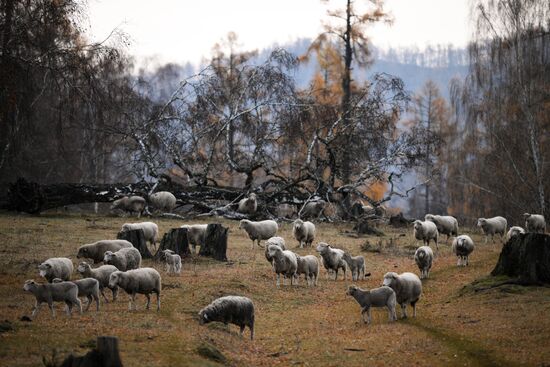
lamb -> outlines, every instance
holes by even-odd
[[[128,248],[133,247],[129,241],[123,240],[101,240],[96,242],[80,246],[77,254],[77,258],[85,258],[92,259],[94,263],[98,263],[103,261],[105,252],[110,251],[115,252],[123,248]]]
[[[241,199],[238,204],[238,208],[237,211],[244,214],[251,214],[249,215],[256,213],[257,207],[257,198],[256,194],[252,193],[248,196],[248,198]]]
[[[507,233],[506,238],[506,239],[508,242],[511,238],[520,234],[524,234],[526,233],[524,229],[522,227],[516,226],[512,226]]]
[[[353,285],[350,285],[346,294],[354,298],[361,307],[361,314],[363,322],[370,324],[371,318],[370,307],[382,307],[386,306],[388,308],[389,316],[389,321],[397,321],[396,310],[396,294],[392,288],[384,286],[370,290],[359,288]],[[364,319],[364,314],[367,313],[367,320]]]
[[[149,241],[154,248],[156,248],[156,244],[159,232],[157,224],[150,222],[141,222],[137,223],[125,223],[121,228],[121,232],[126,232],[132,230],[142,229],[144,233],[145,241]]]
[[[163,253],[163,258],[165,262],[166,266],[165,267],[165,271],[168,273],[176,274],[180,274],[181,272],[182,267],[182,263],[180,255],[174,253],[174,251],[170,250],[164,250]]]
[[[420,279],[429,278],[429,274],[433,263],[434,255],[432,249],[428,246],[420,246],[416,251],[414,255],[414,259],[416,264],[421,272]]]
[[[467,235],[460,235],[453,240],[452,246],[452,250],[458,258],[457,266],[465,266],[469,265],[469,256],[474,249],[474,243],[472,239]]]
[[[83,311],[88,311],[93,299],[96,303],[96,311],[99,311],[99,293],[100,295],[99,287],[99,283],[97,279],[91,278],[85,278],[80,280],[70,281],[78,287],[78,297],[86,297],[88,302],[85,310]],[[52,283],[59,283],[63,281],[58,278],[54,278]]]
[[[134,269],[138,269],[141,265],[142,258],[140,252],[136,248],[133,247],[129,248],[124,248],[116,252],[106,251],[104,258],[104,263],[110,265],[114,265],[118,270],[125,271]]]
[[[130,196],[128,197],[124,197],[113,202],[110,208],[111,211],[118,209],[127,212],[129,212],[131,216],[133,213],[137,213],[138,220],[145,209],[146,205],[146,200],[139,196]]]
[[[205,240],[206,234],[207,224],[194,224],[190,225],[182,225],[181,228],[186,228],[188,231],[188,242],[192,247],[193,253],[196,253],[196,246],[203,246]]]
[[[366,273],[365,268],[365,260],[363,256],[357,256],[353,257],[348,253],[344,251],[343,259],[347,264],[351,271],[352,275],[352,280],[357,281],[360,277],[365,278],[370,275],[370,273]]]
[[[254,306],[252,301],[248,297],[234,296],[227,296],[216,299],[198,313],[199,317],[199,321],[201,325],[214,321],[223,322],[226,326],[229,322],[240,327],[240,334],[242,336],[246,326],[249,327],[251,334],[250,338],[253,340],[254,334]]]
[[[318,218],[323,212],[326,206],[326,201],[319,199],[320,200],[311,201],[306,203],[303,207],[300,213],[299,213],[301,218]]]
[[[407,318],[406,307],[410,303],[413,308],[413,317],[416,317],[416,305],[422,293],[422,283],[418,276],[412,273],[406,272],[398,275],[396,272],[389,272],[384,275],[383,285],[388,286],[394,290],[396,294],[396,302],[401,305],[403,318]]]
[[[255,222],[243,218],[240,222],[239,229],[243,229],[247,232],[249,237],[252,241],[252,248],[254,248],[254,244],[257,239],[258,243],[258,246],[262,247],[260,244],[261,240],[266,240],[276,235],[278,228],[277,222],[271,220],[267,220]]]
[[[446,242],[448,242],[450,236],[458,236],[458,223],[457,219],[451,216],[444,216],[438,215],[426,214],[425,219],[426,221],[430,221],[436,224],[437,229],[439,233],[447,235]]]
[[[126,293],[130,295],[129,306],[130,311],[133,303],[134,310],[137,310],[135,299],[136,294],[144,294],[147,298],[146,310],[150,308],[150,294],[155,293],[157,297],[157,313],[160,309],[161,277],[157,270],[150,268],[141,268],[124,272],[122,271],[116,271],[111,274],[109,280],[109,286],[112,287],[118,286],[126,291]]]
[[[306,247],[311,245],[314,240],[316,232],[315,225],[311,222],[307,221],[305,222],[300,219],[295,219],[293,226],[293,235],[295,239],[299,242],[299,247],[302,248],[304,243]]]
[[[115,266],[111,265],[104,265],[94,269],[86,262],[82,262],[78,265],[77,270],[83,278],[93,278],[99,281],[99,288],[100,292],[104,299],[107,303],[109,302],[107,298],[104,293],[104,288],[108,288],[112,290],[113,303],[116,299],[118,294],[118,287],[109,287],[109,281],[110,275],[114,272],[118,270]]]
[[[158,211],[170,213],[175,208],[176,204],[176,197],[171,193],[167,191],[160,191],[149,196],[149,200],[153,208]]]
[[[52,258],[48,259],[38,266],[40,276],[43,277],[50,283],[52,282],[54,278],[59,278],[65,281],[70,280],[73,269],[73,265],[71,260],[67,258]]]
[[[286,250],[285,240],[281,237],[272,237],[267,240],[265,248],[265,256],[267,261],[271,264],[273,264],[273,258],[270,256],[268,251],[269,245],[274,245],[279,246],[282,250]]]
[[[289,277],[290,279],[290,284],[293,285],[293,280],[296,274],[297,268],[297,256],[293,252],[286,250],[282,250],[279,246],[275,245],[268,245],[268,252],[269,256],[273,259],[273,269],[276,274],[276,286],[279,287],[280,285],[280,275],[283,274],[283,287],[285,284],[285,279]]]
[[[71,282],[67,282],[38,284],[33,280],[26,280],[23,289],[26,291],[30,292],[35,296],[36,300],[35,306],[32,313],[32,317],[36,316],[42,303],[47,302],[53,316],[55,319],[55,311],[53,302],[65,302],[67,306],[66,312],[70,316],[72,313],[72,309],[73,305],[78,306],[81,315],[82,313],[82,307],[81,302],[78,298],[78,286]]]
[[[302,256],[296,255],[297,262],[297,266],[296,275],[298,280],[300,275],[304,273],[308,286],[317,286],[317,281],[319,273],[319,263],[317,259],[314,255],[310,255]]]
[[[491,218],[479,218],[477,222],[477,226],[480,227],[485,235],[485,245],[488,240],[488,236],[490,235],[494,244],[494,234],[500,234],[502,239],[506,232],[507,228],[507,220],[500,216]]]
[[[344,250],[332,248],[329,244],[321,242],[316,248],[316,251],[320,253],[322,260],[324,266],[327,271],[333,270],[335,273],[335,281],[338,277],[338,271],[340,268],[343,269],[344,275],[344,281],[346,278],[346,262],[343,258],[344,254]]]
[[[524,213],[525,223],[525,227],[528,232],[543,233],[543,235],[546,231],[546,226],[545,219],[543,215],[535,214]]]
[[[430,240],[434,240],[437,250],[438,248],[438,241],[439,233],[436,224],[430,221],[425,221],[415,220],[413,225],[414,227],[414,235],[417,240],[422,240],[425,245],[429,246]]]

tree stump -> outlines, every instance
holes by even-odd
[[[413,221],[404,217],[402,212],[399,213],[399,214],[391,216],[389,220],[389,224],[394,227],[406,227]]]
[[[383,232],[374,227],[372,227],[367,219],[361,219],[361,217],[355,226],[354,226],[353,230],[356,230],[358,234],[366,234],[379,236],[383,236],[384,234]]]
[[[153,258],[153,256],[149,250],[147,246],[143,230],[141,228],[136,230],[122,231],[117,234],[117,239],[127,240],[138,250],[143,258]]]
[[[550,236],[545,234],[531,233],[517,235],[513,237],[504,245],[497,264],[491,274],[492,276],[502,275],[517,278],[518,283],[525,285],[539,285],[545,283],[550,283]]]
[[[71,354],[70,356],[65,359],[61,366],[66,367],[123,367],[120,357],[117,337],[103,336],[97,338],[97,343],[96,348],[92,350],[82,357],[76,357]]]
[[[165,233],[161,241],[157,252],[155,255],[155,260],[161,260],[161,255],[163,250],[171,250],[182,257],[182,258],[190,256],[190,252],[188,240],[187,228],[172,228],[169,232]]]
[[[199,254],[201,256],[208,256],[220,261],[227,261],[226,251],[227,251],[228,228],[224,227],[220,224],[208,224],[205,237],[205,242],[203,246],[201,246]]]

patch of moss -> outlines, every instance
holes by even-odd
[[[221,352],[221,351],[211,344],[206,342],[202,342],[197,348],[197,353],[201,356],[210,360],[220,363],[225,364],[227,363],[227,359]]]
[[[477,279],[471,283],[466,285],[459,290],[459,296],[463,296],[469,294],[477,293],[494,289],[498,289],[499,291],[503,293],[522,294],[527,292],[529,287],[519,285],[515,284],[509,284],[506,282],[512,282],[515,280],[506,276],[492,276],[488,276]]]

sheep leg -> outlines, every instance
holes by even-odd
[[[337,280],[338,276],[338,267],[335,271],[335,280]]]
[[[96,311],[99,311],[100,306],[100,302],[99,295],[96,294],[95,296],[94,294],[94,298],[96,303]]]
[[[278,272],[276,275],[276,286],[279,287],[280,287],[280,275]]]
[[[363,307],[365,308],[362,308],[361,313],[361,318],[364,323],[368,324],[368,322],[369,321],[365,320],[365,313],[369,312],[367,307]]]
[[[83,310],[82,309],[82,304],[80,299],[78,298],[76,298],[76,305],[77,305],[79,310],[79,314],[82,315]]]
[[[72,316],[72,307],[73,305],[71,301],[65,301],[66,305],[65,310],[68,316]]]
[[[240,325],[240,336],[243,337],[245,326],[246,325]]]
[[[104,288],[105,289],[103,286],[101,289],[100,287],[100,293],[103,297],[106,303],[110,302],[109,301],[106,296],[104,292]]]
[[[137,306],[135,304],[135,293],[133,293],[129,295],[129,310],[132,311],[130,310],[134,309],[137,310]],[[132,307],[133,304],[133,308]]]
[[[253,325],[249,325],[250,330],[251,334],[251,340],[253,340],[254,334],[254,327]]]
[[[31,316],[32,317],[34,318],[35,316],[38,312],[41,305],[41,302],[36,301]]]
[[[56,313],[55,315],[55,310],[54,305],[52,301],[48,301],[48,305],[51,311],[53,319],[54,317],[55,319]]]
[[[149,310],[150,308],[150,294],[145,294],[146,298],[147,298],[146,309]]]
[[[88,311],[93,299],[94,298],[90,295],[87,295],[87,302],[85,311],[87,312]]]
[[[407,318],[406,304],[404,302],[402,305],[401,303],[402,313],[402,318],[405,319]]]
[[[415,302],[411,302],[411,304],[413,308],[413,318],[416,318],[416,300]]]
[[[160,311],[160,302],[161,304],[160,297],[160,291],[158,291],[156,292],[157,298],[157,312]]]

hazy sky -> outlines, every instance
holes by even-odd
[[[131,44],[128,49],[129,53],[139,58],[157,55],[161,61],[198,62],[203,57],[209,57],[213,45],[232,31],[237,33],[243,50],[264,48],[276,42],[282,44],[303,37],[314,37],[322,30],[321,21],[326,18],[326,6],[318,0],[159,0],[153,1],[131,0],[89,0],[91,36],[95,40],[103,40],[114,28],[119,27],[130,36]],[[394,18],[394,25],[377,25],[369,31],[373,44],[380,46],[415,46],[422,47],[428,44],[452,44],[463,47],[468,40],[467,0],[386,0],[385,9],[390,11]],[[335,4],[345,4],[344,0],[331,0]]]

